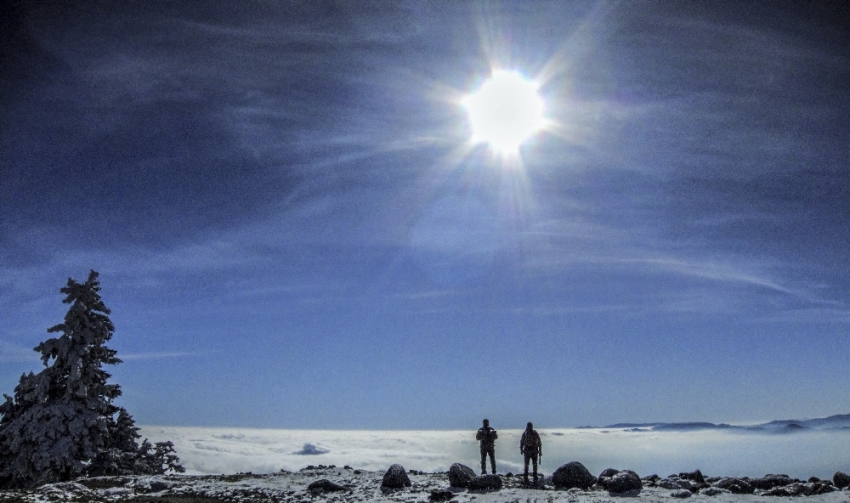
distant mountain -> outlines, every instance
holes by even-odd
[[[605,426],[606,429],[622,429],[630,431],[686,431],[705,430],[760,431],[771,433],[788,433],[800,431],[807,431],[850,430],[850,414],[841,414],[823,418],[776,420],[761,424],[751,425],[732,425],[724,423],[717,424],[708,422],[657,423],[621,423]]]

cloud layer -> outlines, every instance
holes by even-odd
[[[847,470],[846,452],[850,449],[850,432],[810,432],[791,434],[775,434],[714,431],[679,432],[638,432],[608,429],[540,429],[543,445],[543,472],[550,473],[560,465],[575,460],[582,461],[594,475],[609,467],[636,470],[642,477],[655,473],[662,476],[699,469],[707,476],[762,476],[768,473],[783,473],[799,478],[814,476],[830,478],[836,470]],[[171,440],[189,474],[225,474],[248,471],[266,473],[282,470],[296,471],[308,465],[348,465],[355,468],[382,471],[396,462],[407,468],[431,472],[447,470],[452,463],[460,462],[479,470],[478,445],[473,431],[360,431],[298,430],[269,430],[222,428],[190,428],[145,426],[140,433],[154,441]],[[499,430],[496,451],[498,472],[516,472],[523,470],[518,448],[522,430]]]

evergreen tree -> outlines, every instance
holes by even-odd
[[[88,280],[82,284],[70,279],[61,292],[67,295],[63,302],[71,304],[63,323],[50,328],[47,332],[62,334],[38,345],[35,350],[41,353],[45,368],[38,374],[29,373],[22,376],[13,397],[4,394],[5,400],[0,409],[0,487],[23,488],[90,475],[105,475],[163,473],[167,470],[182,471],[171,442],[162,442],[152,446],[146,439],[140,447],[136,441],[140,437],[134,422],[128,412],[112,403],[121,394],[120,386],[106,383],[111,376],[101,366],[121,363],[115,352],[104,344],[112,338],[114,327],[108,316],[110,312],[101,300],[98,273],[91,270]]]

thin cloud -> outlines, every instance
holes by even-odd
[[[635,263],[656,266],[663,270],[675,272],[683,275],[724,282],[748,284],[769,289],[788,294],[798,294],[795,291],[763,277],[748,273],[729,265],[707,262],[690,261],[677,259],[653,258],[624,260],[623,263]]]
[[[463,294],[455,290],[432,290],[430,291],[426,291],[396,295],[398,297],[409,300],[417,300],[434,299],[450,297],[454,297]]]
[[[146,360],[151,359],[174,358],[193,356],[199,355],[201,353],[181,352],[149,352],[145,353],[138,353],[122,354],[118,355],[121,360]]]

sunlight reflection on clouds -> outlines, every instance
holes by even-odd
[[[608,467],[636,470],[642,477],[655,473],[661,476],[698,469],[708,476],[761,476],[767,473],[783,473],[800,478],[815,476],[829,479],[836,470],[847,470],[846,452],[850,451],[850,432],[808,432],[792,434],[773,434],[718,431],[672,432],[632,432],[610,429],[540,429],[544,445],[542,472],[549,473],[566,462],[579,460],[595,475]],[[479,454],[473,431],[366,431],[167,427],[145,426],[141,433],[153,441],[171,440],[189,474],[213,474],[242,472],[267,473],[281,470],[296,471],[308,465],[348,465],[358,469],[382,471],[397,462],[408,468],[430,472],[445,471],[453,462],[461,462],[477,470]],[[499,473],[516,472],[522,470],[522,459],[517,450],[522,430],[500,430],[496,450]]]

